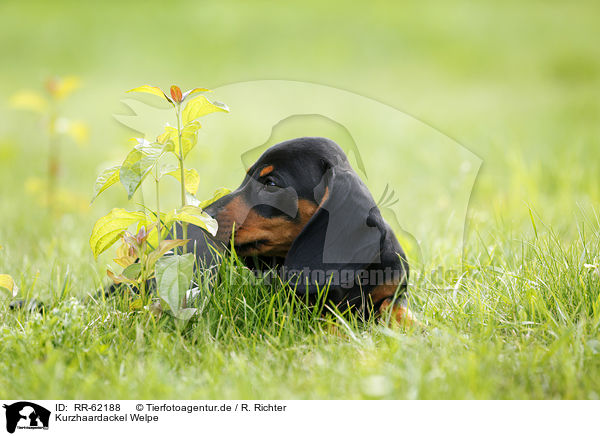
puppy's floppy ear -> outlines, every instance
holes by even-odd
[[[347,275],[350,271],[356,272],[364,269],[371,264],[380,262],[380,256],[382,233],[374,218],[378,211],[375,202],[365,185],[346,161],[338,165],[329,165],[321,182],[315,189],[315,198],[319,204],[318,209],[294,241],[287,255],[284,265],[288,274],[297,277],[299,282],[293,279],[291,283],[298,283],[297,291],[313,293],[328,284],[336,285],[335,280],[343,272]]]

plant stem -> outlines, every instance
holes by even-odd
[[[180,182],[181,188],[181,198],[182,208],[186,205],[185,190],[185,179],[184,162],[184,158],[182,140],[181,112],[181,106],[179,103],[177,106],[177,127],[178,131],[179,153],[178,157],[179,161],[180,176],[181,178]],[[187,239],[187,223],[183,222],[182,225],[182,233],[183,231],[182,239]],[[182,251],[185,255],[186,251],[186,247],[185,244],[182,248]]]
[[[161,228],[160,207],[159,185],[158,165],[157,164],[155,170],[156,178],[155,176],[156,186],[156,205],[157,223],[158,245],[159,246],[160,246],[161,240]]]
[[[184,207],[186,203],[185,198],[184,167],[184,161],[182,139],[181,116],[180,117],[181,107],[179,104],[177,107],[177,124],[179,148],[179,153],[178,157],[181,180],[181,199],[182,207]]]
[[[146,303],[147,285],[147,281],[145,277],[146,271],[145,272],[146,252],[145,254],[146,249],[146,245],[144,242],[140,248],[140,261],[141,265],[140,274],[140,278],[142,279],[140,283],[140,296],[145,305]]]

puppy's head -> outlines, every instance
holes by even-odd
[[[229,243],[233,235],[233,242],[237,253],[242,256],[258,255],[263,256],[285,257],[294,241],[317,210],[327,194],[326,190],[321,193],[315,193],[317,187],[321,184],[328,169],[334,164],[343,163],[347,164],[347,159],[342,149],[332,141],[324,138],[299,138],[280,143],[268,149],[248,171],[240,186],[234,191],[209,206],[205,211],[218,221],[219,226],[217,237],[221,242]]]

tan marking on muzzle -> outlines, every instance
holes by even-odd
[[[235,232],[234,241],[236,246],[252,243],[258,241],[263,241],[255,247],[249,247],[237,253],[246,256],[252,255],[285,256],[289,250],[293,242],[317,209],[317,205],[310,201],[303,199],[298,200],[298,209],[299,219],[293,220],[283,217],[266,218],[260,215],[246,204],[241,197],[235,197],[217,214],[216,218],[219,224],[217,239],[226,242],[230,241],[232,228]]]

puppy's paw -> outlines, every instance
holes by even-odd
[[[393,303],[391,297],[382,302],[379,309],[380,319],[385,323],[387,323],[391,326],[399,326],[407,328],[418,327],[422,327],[422,325],[416,318],[412,312],[404,305],[398,302]]]

